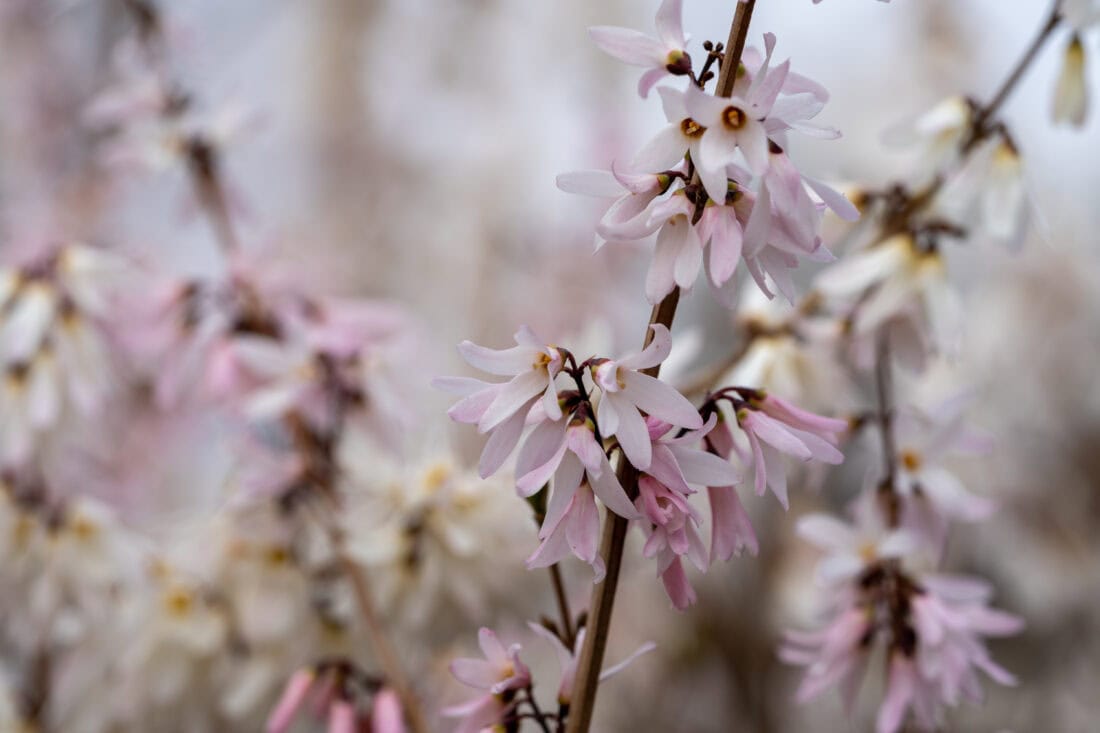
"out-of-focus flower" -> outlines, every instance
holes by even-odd
[[[384,687],[377,692],[374,696],[371,708],[370,717],[371,733],[405,733],[406,729],[399,697],[392,688]]]
[[[520,645],[515,643],[506,649],[493,630],[483,627],[479,630],[479,644],[485,660],[465,658],[454,660],[450,666],[451,672],[460,682],[476,689],[485,690],[486,694],[476,697],[465,703],[448,707],[442,711],[444,716],[463,718],[455,733],[473,733],[500,723],[512,705],[511,698],[514,693],[529,686],[531,682],[530,669],[519,659]]]
[[[608,26],[589,27],[589,35],[599,48],[610,55],[628,64],[648,68],[639,81],[638,90],[641,97],[645,98],[654,85],[667,75],[685,75],[692,69],[690,56],[685,51],[687,40],[682,27],[682,0],[663,0],[656,14],[656,26],[659,38],[655,39],[633,29]]]
[[[996,507],[991,499],[970,493],[953,473],[941,465],[951,454],[970,455],[985,453],[992,447],[988,436],[967,426],[964,419],[964,410],[968,401],[963,397],[957,397],[946,401],[927,414],[915,408],[900,411],[895,421],[898,462],[893,489],[903,497],[901,517],[903,523],[935,546],[941,546],[946,537],[947,521],[951,519],[972,522],[988,518]]]
[[[926,174],[937,171],[958,158],[961,143],[970,130],[974,111],[969,102],[962,97],[954,96],[942,100],[929,110],[919,115],[915,119],[901,123],[886,132],[885,140],[892,145],[921,148],[921,168]]]
[[[0,398],[0,460],[10,464],[25,461],[43,436],[62,426],[62,418],[71,407],[86,418],[98,410],[114,384],[108,332],[115,296],[133,284],[136,272],[122,257],[73,242],[21,267],[0,269],[0,367],[5,373]]]
[[[1023,627],[1020,618],[988,607],[991,590],[985,582],[967,578],[914,573],[907,568],[907,556],[918,546],[897,530],[884,532],[874,544],[860,539],[861,531],[830,518],[814,516],[800,522],[799,533],[832,552],[822,562],[819,578],[826,583],[830,619],[821,631],[808,633],[790,632],[779,656],[789,663],[807,668],[798,696],[803,703],[837,684],[850,708],[875,640],[884,640],[890,660],[886,696],[878,712],[877,733],[897,733],[911,708],[921,727],[934,728],[941,724],[943,706],[954,707],[964,698],[974,702],[981,700],[979,669],[1000,684],[1014,685],[1015,679],[991,659],[984,638],[1015,634]]]
[[[1072,36],[1063,55],[1061,70],[1056,84],[1052,108],[1052,118],[1055,123],[1064,123],[1080,128],[1085,123],[1089,105],[1088,82],[1086,72],[1086,56],[1085,49],[1079,34],[1075,32]]]
[[[879,329],[898,319],[916,322],[922,335],[926,329],[932,343],[941,350],[950,350],[954,344],[960,307],[957,296],[948,283],[942,255],[936,248],[922,248],[912,236],[900,234],[872,247],[854,254],[824,270],[815,281],[815,287],[825,295],[853,300],[865,296],[856,303],[851,320],[853,334],[870,337]]]

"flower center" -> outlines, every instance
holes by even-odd
[[[738,130],[744,127],[748,120],[746,113],[738,107],[730,106],[722,112],[722,118],[726,126],[734,130]]]
[[[902,464],[907,471],[911,472],[915,472],[919,470],[921,466],[921,456],[916,451],[910,450],[906,450],[901,453],[900,457]]]
[[[695,138],[702,136],[706,129],[705,127],[701,125],[693,119],[689,117],[684,119],[681,123],[681,128],[682,132],[686,137]]]

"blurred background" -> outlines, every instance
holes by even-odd
[[[417,482],[441,459],[458,475],[477,462],[477,437],[448,425],[446,396],[432,393],[428,376],[466,373],[452,345],[465,338],[500,348],[524,322],[553,342],[585,344],[590,352],[621,353],[638,345],[649,310],[642,292],[648,244],[613,244],[591,254],[599,203],[558,192],[555,175],[629,157],[664,120],[658,101],[637,99],[634,70],[606,58],[587,39],[585,27],[603,23],[650,30],[656,2],[472,0],[172,0],[175,71],[209,105],[245,105],[256,114],[223,153],[243,241],[275,257],[303,288],[394,303],[406,312],[418,337],[410,411],[418,417],[397,458],[361,460],[365,481]],[[973,393],[972,422],[996,438],[995,453],[950,466],[972,491],[995,498],[1002,507],[992,520],[955,530],[944,568],[988,577],[996,588],[995,604],[1027,619],[1023,635],[993,644],[994,655],[1021,679],[1016,689],[987,686],[987,703],[951,712],[949,730],[1096,731],[1100,701],[1100,299],[1099,114],[1079,129],[1053,126],[1049,113],[1066,37],[1055,36],[1004,109],[1024,162],[1029,202],[1027,239],[1018,254],[976,238],[949,250],[951,280],[964,299],[963,347],[956,358],[903,381],[907,399],[923,405],[966,389]],[[608,655],[613,662],[651,638],[659,647],[604,687],[598,702],[597,730],[726,731],[869,731],[882,686],[871,673],[854,715],[846,717],[834,693],[801,707],[792,702],[799,671],[782,666],[775,654],[783,629],[811,625],[813,551],[793,536],[793,521],[810,510],[839,511],[861,487],[859,468],[806,478],[786,514],[774,501],[745,496],[762,547],[758,558],[741,557],[693,578],[701,598],[687,613],[674,611],[632,537]],[[178,276],[215,274],[222,265],[213,232],[190,200],[186,172],[108,177],[96,152],[100,139],[79,120],[90,101],[113,82],[112,49],[133,28],[121,1],[0,0],[0,249],[28,240],[76,239],[104,246]],[[1046,2],[759,0],[749,37],[775,32],[778,54],[833,95],[820,120],[844,131],[840,141],[796,140],[791,151],[807,175],[874,188],[909,179],[921,152],[885,147],[882,131],[956,93],[987,99],[1046,17]],[[232,639],[217,633],[185,673],[159,650],[155,677],[183,680],[165,692],[146,677],[114,677],[111,665],[153,623],[141,611],[103,612],[101,629],[44,630],[40,610],[73,593],[55,566],[95,574],[52,550],[50,571],[28,573],[17,521],[0,524],[0,653],[12,722],[31,690],[51,690],[37,723],[42,731],[256,731],[287,675],[317,652],[355,642],[311,633],[278,648],[264,672],[234,661]],[[249,589],[247,623],[263,626],[272,614],[290,614],[273,636],[306,623],[281,605],[310,590],[294,572],[242,576],[256,528],[227,530],[227,489],[237,468],[226,422],[198,414],[168,420],[151,410],[112,407],[94,427],[116,456],[112,463],[60,459],[52,490],[70,500],[88,495],[109,512],[127,543],[103,561],[123,566],[162,556],[229,594]],[[524,637],[524,621],[553,609],[547,582],[521,565],[536,543],[524,507],[504,480],[482,484],[464,477],[488,512],[466,528],[484,550],[462,556],[471,572],[458,595],[443,593],[447,571],[404,579],[419,595],[415,614],[389,594],[383,608],[407,658],[441,705],[463,699],[444,667],[453,654],[471,655],[477,627],[491,624],[507,639]],[[738,347],[734,320],[699,286],[685,302],[673,333],[700,345],[680,374],[706,367]],[[734,2],[688,0],[684,19],[693,43],[725,39]],[[858,382],[838,404],[807,398],[807,406],[841,414],[867,409],[871,398]],[[587,604],[590,570],[567,562],[566,579],[574,608]],[[35,634],[67,648],[65,664],[50,667],[24,643]],[[533,668],[554,685],[551,650],[529,640]],[[1100,83],[1100,36],[1085,35],[1093,92]]]

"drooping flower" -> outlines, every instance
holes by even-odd
[[[914,572],[909,566],[919,547],[904,531],[881,529],[874,544],[859,538],[874,528],[876,512],[866,503],[858,529],[826,517],[808,517],[799,524],[799,533],[830,551],[819,567],[818,576],[826,588],[829,619],[822,630],[814,632],[790,632],[780,654],[784,661],[807,668],[797,696],[802,703],[837,685],[850,709],[874,644],[884,642],[890,662],[886,694],[877,718],[876,733],[897,733],[910,709],[921,727],[934,728],[941,724],[943,707],[955,707],[963,698],[977,702],[981,697],[979,670],[1001,684],[1014,685],[1014,678],[991,659],[984,638],[1015,634],[1023,627],[1020,618],[988,607],[990,587],[981,580]]]
[[[685,49],[687,40],[682,27],[682,0],[663,0],[656,14],[657,39],[632,29],[608,26],[589,27],[589,35],[599,48],[610,55],[628,64],[648,68],[637,84],[640,97],[646,98],[654,85],[667,75],[686,75],[691,69],[691,60]]]
[[[840,464],[844,456],[837,448],[839,437],[848,427],[847,421],[822,416],[803,410],[784,400],[765,393],[748,390],[742,393],[749,399],[738,404],[735,415],[738,424],[749,440],[754,468],[754,485],[757,495],[762,496],[769,486],[785,509],[788,505],[786,473],[781,454],[791,455],[805,461],[813,459],[831,464]]]
[[[443,715],[462,719],[455,733],[473,733],[501,722],[512,706],[511,698],[513,693],[531,685],[530,669],[519,659],[520,645],[514,644],[506,649],[492,629],[482,627],[479,632],[479,645],[485,659],[460,658],[451,663],[450,668],[453,675],[463,684],[487,692],[464,703],[444,708]]]
[[[1089,106],[1088,84],[1086,72],[1086,56],[1084,46],[1078,33],[1074,33],[1067,46],[1063,56],[1061,70],[1056,84],[1052,108],[1052,118],[1055,123],[1064,123],[1080,128],[1085,124]]]
[[[838,262],[822,272],[815,281],[815,287],[825,295],[859,301],[852,316],[852,330],[858,336],[868,336],[890,323],[898,320],[915,321],[921,334],[927,333],[930,341],[941,350],[950,350],[954,345],[960,305],[957,296],[949,286],[943,257],[937,248],[923,248],[909,234],[900,234]]]
[[[603,437],[616,436],[627,458],[639,470],[647,470],[653,457],[648,430],[641,411],[675,426],[694,430],[703,427],[703,422],[696,408],[674,388],[642,372],[662,363],[671,351],[672,342],[668,328],[661,324],[652,324],[653,339],[641,352],[615,360],[604,360],[592,366],[593,379],[601,391],[601,398],[597,408],[597,423]]]

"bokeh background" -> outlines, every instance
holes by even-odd
[[[226,174],[238,199],[242,238],[277,252],[297,278],[324,292],[391,300],[409,311],[421,340],[414,368],[423,375],[466,373],[451,345],[465,338],[500,348],[520,323],[529,323],[550,339],[617,353],[637,345],[649,310],[642,291],[647,245],[614,245],[590,254],[598,205],[557,191],[555,174],[628,157],[662,121],[659,103],[636,98],[634,70],[618,65],[587,42],[585,27],[599,23],[649,29],[654,3],[511,0],[174,0],[167,5],[180,38],[175,67],[205,100],[250,105],[258,121],[225,152]],[[1079,130],[1053,126],[1048,112],[1066,38],[1059,34],[1042,54],[1004,110],[1026,166],[1030,215],[1025,244],[1018,253],[976,239],[950,250],[950,276],[964,299],[964,344],[957,358],[903,381],[907,396],[923,405],[966,388],[974,393],[972,421],[996,438],[996,452],[952,466],[970,487],[1002,504],[994,519],[955,531],[945,567],[988,577],[997,588],[996,604],[1027,619],[1023,635],[993,644],[994,654],[1021,679],[1017,689],[989,688],[987,705],[951,713],[950,730],[1095,731],[1100,710],[1100,247],[1100,114]],[[772,501],[748,501],[762,547],[759,558],[739,558],[696,579],[700,602],[684,614],[672,609],[635,541],[628,554],[608,658],[616,660],[649,638],[659,647],[603,689],[598,703],[598,730],[723,731],[867,731],[882,688],[872,673],[851,719],[832,694],[801,708],[792,702],[798,672],[784,667],[774,654],[783,629],[812,622],[812,551],[792,535],[793,520],[810,510],[839,511],[859,489],[860,471],[847,469],[796,492],[788,515]],[[0,209],[7,243],[23,236],[75,238],[106,245],[178,273],[215,273],[221,264],[212,232],[189,200],[183,171],[104,182],[95,134],[79,123],[84,106],[111,81],[111,48],[130,27],[121,3],[0,0]],[[954,93],[989,97],[1046,15],[1046,3],[986,1],[760,0],[749,39],[774,31],[780,56],[831,90],[823,121],[844,131],[840,141],[795,141],[792,155],[811,176],[872,187],[908,179],[921,154],[883,145],[882,130]],[[184,425],[120,408],[103,421],[116,448],[135,445],[124,473],[82,460],[60,471],[65,496],[92,495],[109,506],[142,547],[203,563],[216,561],[194,550],[223,519],[234,459],[223,423],[200,415]],[[534,544],[520,500],[498,481],[486,502],[509,504],[476,532],[497,532],[492,549],[493,588],[482,571],[462,581],[481,604],[428,594],[423,625],[411,624],[400,605],[387,606],[405,654],[443,704],[461,699],[462,691],[445,677],[448,655],[471,652],[477,626],[492,625],[508,638],[524,635],[523,621],[553,608],[546,583],[521,569]],[[459,465],[476,462],[477,439],[448,425],[445,400],[421,381],[409,408],[419,418],[397,467],[369,463],[363,470],[413,476],[427,447]],[[279,686],[273,674],[241,713],[227,714],[217,691],[195,691],[156,722],[104,730],[256,730]],[[683,376],[737,348],[735,322],[699,287],[686,302],[674,332],[701,345]],[[0,571],[0,656],[9,690],[25,689],[31,670],[19,644],[24,588]],[[80,695],[58,683],[59,707],[42,730],[77,730],[96,700],[148,694],[135,686],[78,684]],[[725,39],[733,2],[688,0],[684,20],[694,42]],[[262,591],[255,618],[279,612],[277,599],[306,591],[289,575]],[[586,604],[590,571],[565,565],[573,606]],[[1085,36],[1094,91],[1100,91],[1100,36]],[[858,411],[871,403],[859,383],[833,412]],[[553,680],[552,654],[531,642],[535,672]],[[117,652],[128,644],[128,617],[114,616],[116,636],[101,640]],[[153,454],[139,449],[136,434],[172,431]],[[309,653],[299,649],[280,661],[286,674]],[[21,561],[16,551],[0,555],[9,570]]]

